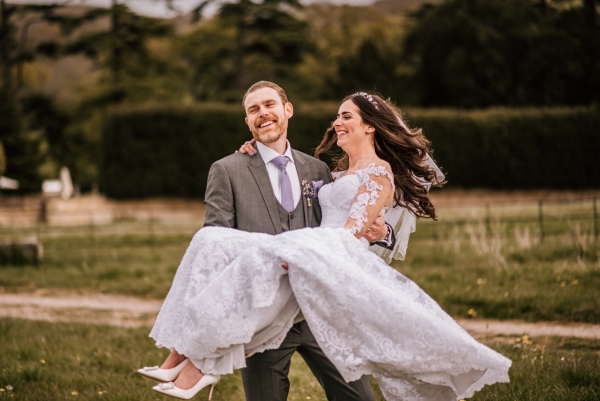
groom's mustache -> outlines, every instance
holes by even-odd
[[[259,129],[261,125],[266,122],[273,121],[274,125],[278,123],[278,119],[277,118],[273,116],[274,117],[262,117],[258,120],[257,121],[255,125]]]

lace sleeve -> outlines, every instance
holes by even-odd
[[[359,178],[361,185],[353,203],[345,228],[358,238],[362,237],[367,228],[370,227],[384,207],[389,203],[389,199],[393,194],[394,187],[392,174],[383,166],[376,166],[374,162],[365,168],[360,170],[355,173]]]

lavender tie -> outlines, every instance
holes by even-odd
[[[285,168],[290,160],[287,156],[279,156],[270,160],[280,169],[279,179],[281,190],[281,205],[289,212],[294,211],[294,205],[291,184],[290,179]]]

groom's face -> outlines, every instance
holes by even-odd
[[[246,117],[245,121],[256,140],[266,144],[275,142],[283,136],[287,134],[288,120],[293,114],[293,108],[290,102],[283,104],[282,100],[276,91],[271,88],[262,88],[247,95],[244,105],[246,112]]]

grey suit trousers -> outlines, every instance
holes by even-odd
[[[369,377],[365,376],[354,382],[346,383],[337,369],[329,360],[318,345],[306,322],[302,321],[294,325],[279,348],[275,350],[269,350],[254,355],[246,359],[247,367],[241,370],[246,398],[247,401],[286,401],[289,392],[290,384],[288,376],[293,353],[297,351],[302,357],[324,390],[329,401],[376,401],[371,387]]]

